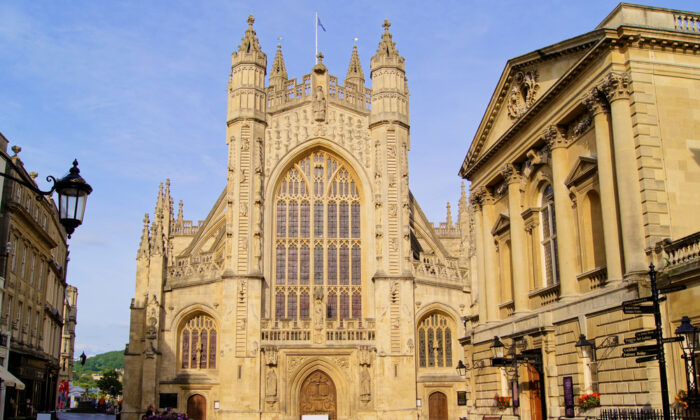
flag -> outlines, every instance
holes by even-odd
[[[320,20],[320,17],[319,19],[317,15],[317,22],[318,26],[320,26],[323,31],[326,32],[326,30],[324,26],[322,24]]]

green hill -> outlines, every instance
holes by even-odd
[[[75,359],[73,367],[73,383],[85,387],[96,387],[95,381],[92,377],[93,374],[99,374],[111,370],[122,370],[124,367],[124,355],[123,350],[118,350],[96,355],[86,359],[85,365],[81,365],[79,359]]]

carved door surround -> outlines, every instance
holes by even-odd
[[[321,370],[315,370],[305,378],[300,389],[299,400],[299,410],[301,416],[308,414],[327,414],[330,420],[337,420],[337,397],[335,385],[330,376]]]

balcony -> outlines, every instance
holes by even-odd
[[[318,344],[372,344],[375,339],[375,319],[348,319],[344,320],[328,319],[316,324],[310,319],[295,320],[289,319],[272,320],[264,318],[261,322],[262,338],[262,343],[278,345],[285,344],[307,344],[311,343]]]
[[[537,289],[529,293],[530,309],[536,309],[556,302],[559,300],[560,292],[560,284],[556,284]]]
[[[577,277],[579,285],[579,290],[583,293],[602,288],[606,284],[607,280],[607,270],[606,266],[601,266],[580,274]]]
[[[680,282],[700,275],[700,231],[688,236],[673,241],[669,239],[659,242],[655,248],[655,261],[660,272],[660,278],[668,282]]]
[[[419,279],[444,283],[446,282],[458,285],[466,285],[468,273],[468,269],[459,267],[456,258],[449,258],[444,261],[434,255],[419,253],[419,260],[413,260],[412,267],[413,274],[416,279]]]

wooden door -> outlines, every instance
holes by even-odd
[[[337,420],[337,399],[335,386],[331,378],[322,371],[318,370],[313,372],[306,378],[302,384],[300,392],[300,415],[315,414],[327,414],[330,420]]]
[[[206,399],[202,395],[196,394],[189,397],[187,403],[187,415],[190,420],[206,420]]]
[[[536,368],[532,364],[527,364],[528,380],[528,386],[530,405],[530,420],[543,420],[543,412],[542,407],[543,397],[542,393],[543,387],[542,377]]]
[[[447,398],[445,394],[441,392],[433,392],[429,397],[429,420],[448,420],[447,403]]]

